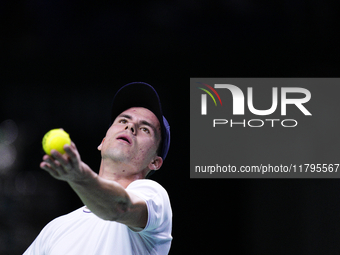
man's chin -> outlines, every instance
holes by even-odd
[[[111,159],[116,162],[129,162],[130,160],[129,156],[128,158],[129,153],[125,151],[116,149],[112,150],[111,150],[105,153],[104,156],[102,153],[103,158]]]

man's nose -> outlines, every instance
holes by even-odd
[[[136,130],[133,125],[134,124],[128,123],[126,127],[125,128],[126,131],[127,129],[131,130],[131,131],[134,135]]]

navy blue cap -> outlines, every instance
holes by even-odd
[[[153,112],[158,119],[160,123],[161,129],[161,145],[160,156],[164,161],[168,153],[170,145],[170,126],[167,120],[163,115],[161,104],[159,96],[155,89],[150,85],[146,83],[142,82],[132,82],[121,87],[117,92],[114,97],[112,105],[111,118],[111,124],[113,123],[117,116],[126,110],[132,107],[143,107]]]

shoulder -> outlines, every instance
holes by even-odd
[[[128,185],[126,189],[132,189],[140,187],[151,187],[159,189],[163,189],[165,190],[160,184],[155,181],[148,179],[140,179],[132,182]]]
[[[57,229],[61,228],[66,224],[69,222],[71,222],[75,219],[78,219],[81,214],[82,214],[83,208],[84,207],[80,208],[79,208],[69,213],[58,217],[49,222],[44,228],[43,231],[49,231],[52,229],[56,230]]]
[[[41,231],[37,237],[27,250],[25,254],[46,254],[42,251],[48,251],[55,242],[55,240],[61,237],[65,230],[69,229],[69,228],[74,220],[82,212],[82,207],[70,213],[59,217],[58,217],[49,222]]]
[[[158,183],[152,180],[147,179],[143,179],[141,180],[137,180],[130,183],[126,189],[126,191],[131,192],[132,192],[137,195],[141,195],[143,198],[147,198],[143,196],[146,196],[149,198],[152,198],[156,196],[160,196],[168,198],[168,194],[164,187],[162,186]]]

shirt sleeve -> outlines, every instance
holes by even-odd
[[[146,232],[161,233],[171,235],[172,221],[172,212],[169,198],[167,193],[165,189],[161,185],[154,181],[150,180],[136,180],[129,185],[126,190],[133,193],[144,200],[146,202],[148,214],[148,220],[145,228],[140,232]]]

